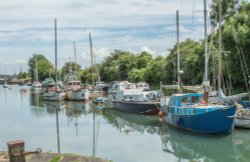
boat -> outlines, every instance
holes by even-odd
[[[9,88],[9,85],[6,83],[4,83],[3,88]]]
[[[57,84],[56,84],[52,78],[47,78],[47,80],[46,78],[44,82],[43,80],[42,89],[42,99],[48,101],[59,101],[64,100],[65,94],[64,92],[63,94],[61,87]]]
[[[232,132],[234,127],[234,120],[236,111],[236,107],[234,103],[213,103],[215,104],[209,103],[204,103],[203,99],[203,94],[199,93],[189,93],[185,94],[175,94],[171,95],[168,106],[162,108],[163,112],[163,120],[168,124],[172,126],[186,130],[200,133],[215,134],[228,134]]]
[[[42,84],[38,81],[34,81],[30,88],[33,92],[39,92],[41,90],[42,86]]]
[[[34,74],[34,81],[31,86],[31,88],[30,86],[31,91],[36,92],[40,92],[40,91],[42,87],[41,81],[40,83],[38,80],[38,67],[37,63],[38,65],[37,61],[37,57],[38,56],[34,55],[35,59],[35,63]]]
[[[107,98],[102,96],[103,97],[98,97],[98,98],[91,100],[94,102],[92,103],[100,104],[104,104],[107,100]]]
[[[118,91],[131,91],[131,89],[136,89],[136,90],[141,92],[142,91],[149,91],[149,85],[145,82],[132,83],[128,81],[114,81],[110,84],[110,88],[108,89],[108,93],[111,94],[117,94]]]
[[[54,84],[53,81],[48,80],[47,84],[46,82],[44,86],[45,91],[43,91],[42,95],[42,99],[44,100],[55,101],[59,101],[64,100],[65,94],[62,90],[57,83],[57,21],[55,18],[55,80]]]
[[[88,100],[89,98],[89,93],[88,89],[85,88],[81,86],[81,82],[78,80],[76,76],[71,73],[65,77],[63,85],[64,85],[65,99],[68,100],[77,100],[75,101],[84,100]]]
[[[158,114],[160,109],[160,99],[159,101],[160,93],[157,91],[136,91],[137,89],[132,90],[131,88],[131,91],[127,92],[128,91],[118,91],[117,94],[113,95],[112,98],[112,107],[115,109],[126,112],[130,113],[145,114]]]

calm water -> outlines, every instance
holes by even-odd
[[[119,162],[156,162],[179,161],[223,161],[227,162],[234,161],[249,161],[250,157],[250,130],[235,130],[232,135],[222,136],[206,136],[198,134],[192,134],[171,128],[159,122],[157,116],[145,116],[128,114],[108,109],[102,110],[94,105],[90,102],[64,102],[59,104],[55,102],[42,102],[37,94],[28,92],[24,93],[19,90],[26,87],[13,86],[11,90],[5,89],[0,86],[0,151],[7,151],[7,142],[20,139],[25,141],[25,147],[27,151],[32,151],[41,147],[44,153],[50,151],[64,153],[73,153],[90,156],[96,156]]]

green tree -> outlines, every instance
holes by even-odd
[[[43,80],[48,77],[53,76],[54,76],[54,69],[53,64],[51,64],[47,58],[44,55],[40,54],[35,54],[29,59],[28,64],[29,70],[29,74],[34,81],[36,68],[37,67],[38,76],[38,80]]]
[[[81,66],[75,62],[73,61],[69,62],[66,62],[63,66],[61,71],[62,73],[62,77],[64,77],[68,74],[73,73],[79,76],[80,76],[79,71],[81,68]]]

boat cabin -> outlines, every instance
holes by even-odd
[[[200,103],[202,99],[203,94],[197,93],[191,93],[187,94],[173,94],[170,98],[170,106],[175,106],[179,107],[187,105],[191,105]]]

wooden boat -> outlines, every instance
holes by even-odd
[[[175,127],[195,132],[211,134],[227,134],[231,133],[234,127],[234,120],[236,111],[236,107],[234,103],[226,105],[222,104],[213,104],[209,103],[205,104],[201,103],[203,94],[195,93],[190,93],[186,94],[173,94],[170,98],[169,102],[169,106],[162,108],[164,114],[162,119],[168,124]]]

